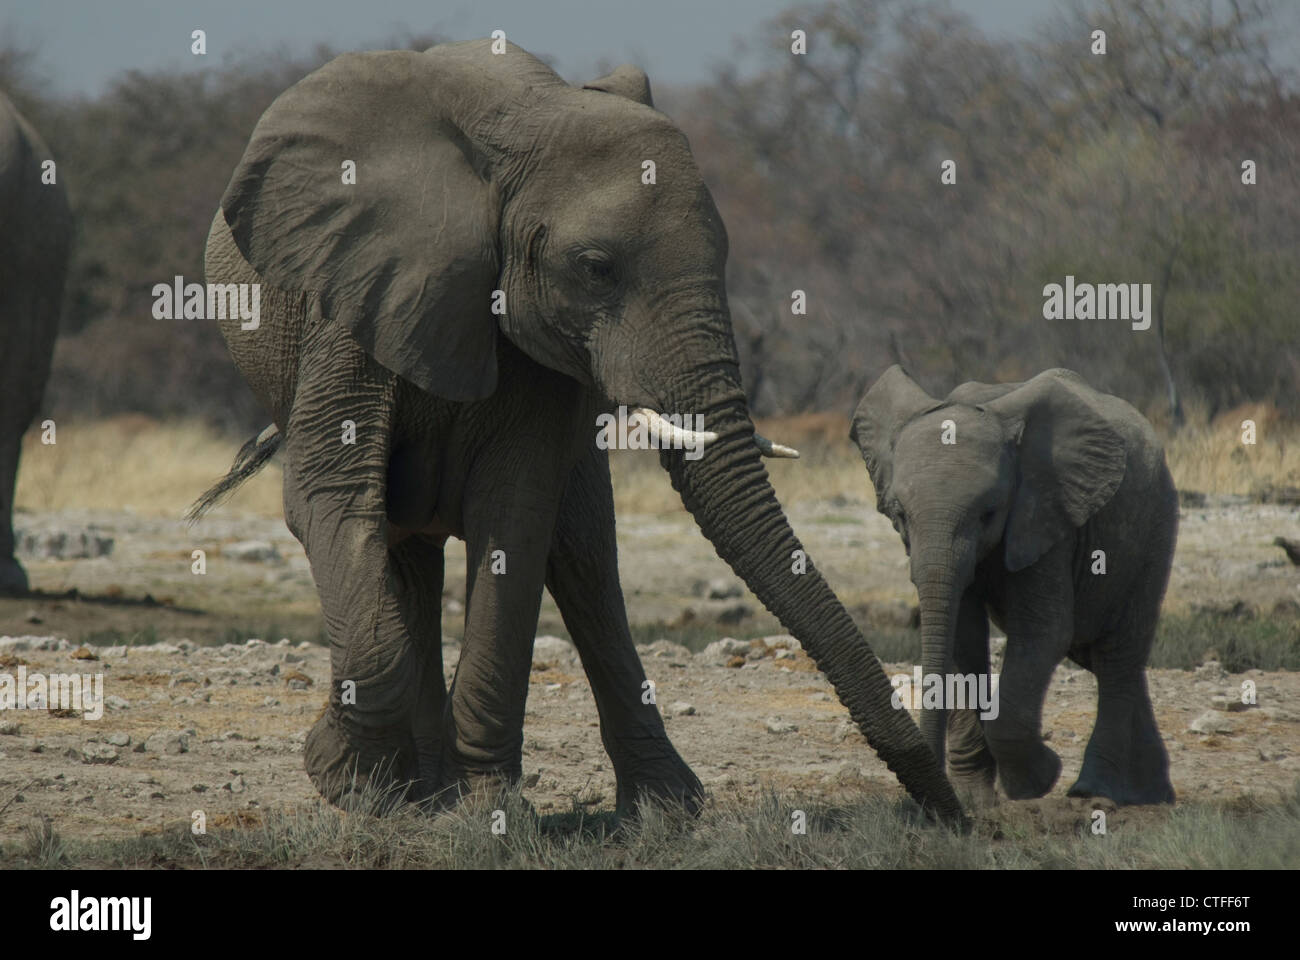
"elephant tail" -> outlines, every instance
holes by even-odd
[[[283,436],[275,424],[266,427],[257,437],[246,442],[240,450],[227,474],[190,506],[184,517],[192,525],[210,509],[225,499],[241,484],[261,469],[279,449],[283,442]]]

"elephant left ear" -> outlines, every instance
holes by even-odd
[[[605,76],[594,80],[584,85],[583,89],[602,91],[624,97],[650,107],[654,107],[648,76],[640,69],[629,64],[623,64]]]
[[[1075,529],[1082,526],[1113,497],[1125,475],[1127,452],[1124,440],[1095,402],[1101,396],[1075,373],[1061,369],[1046,371],[985,406],[1011,428],[1013,441],[1018,433],[1018,482],[1006,524],[1006,568],[1014,572],[1028,567]]]

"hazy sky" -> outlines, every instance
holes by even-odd
[[[214,0],[0,0],[0,44],[7,38],[39,48],[39,71],[62,93],[98,94],[110,79],[125,70],[207,66],[250,49],[306,52],[321,41],[342,49],[370,46],[409,29],[411,33],[441,32],[455,39],[485,36],[498,27],[523,48],[556,57],[557,70],[571,81],[585,79],[598,60],[635,61],[665,84],[706,80],[714,63],[731,55],[734,36],[752,36],[760,23],[793,4],[788,0]],[[985,30],[1021,34],[1056,6],[1055,0],[951,0],[953,6],[970,13]],[[208,57],[190,55],[190,32],[198,27],[207,32]]]

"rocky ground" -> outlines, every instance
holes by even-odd
[[[0,712],[0,841],[17,837],[34,818],[48,818],[62,836],[133,836],[203,814],[211,826],[315,797],[301,765],[302,740],[323,705],[329,670],[306,558],[278,519],[221,515],[190,532],[174,521],[122,513],[20,517],[26,562],[38,595],[0,602],[0,672],[102,674],[105,706],[101,717],[15,709]],[[620,519],[623,577],[646,668],[674,743],[713,793],[751,795],[773,785],[820,795],[899,789],[847,719],[847,713],[809,659],[737,585],[684,515]],[[1251,671],[1231,676],[1209,661],[1194,671],[1151,670],[1148,678],[1180,801],[1254,795],[1269,801],[1300,778],[1300,673]],[[1225,503],[1185,511],[1169,609],[1242,607],[1263,618],[1300,601],[1300,578],[1271,538],[1300,535],[1295,507]],[[591,692],[569,643],[549,636],[537,642],[525,730],[525,791],[539,811],[609,808],[614,800],[614,779],[601,747]],[[795,506],[791,516],[806,545],[846,603],[873,618],[905,625],[913,597],[897,536],[865,502],[835,501]],[[1066,766],[1052,797],[1060,800],[1078,770],[1095,713],[1095,685],[1091,675],[1067,663],[1057,670],[1045,707],[1045,735]],[[444,652],[449,680],[458,657],[463,590],[458,543],[449,543]],[[548,598],[539,630],[559,633],[559,620]],[[1257,704],[1243,708],[1240,695],[1244,681],[1254,684]],[[205,573],[194,573],[194,550],[204,550]],[[911,664],[886,664],[888,673],[911,673]]]

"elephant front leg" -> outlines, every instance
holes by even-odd
[[[1058,609],[1024,610],[1008,616],[1006,653],[994,705],[998,715],[985,721],[984,730],[989,747],[996,761],[998,779],[1007,797],[1014,800],[1041,797],[1052,788],[1060,774],[1061,762],[1058,755],[1043,743],[1041,732],[1042,708],[1053,671],[1068,649],[1072,633],[1069,611]]]
[[[9,594],[21,595],[27,593],[29,586],[27,576],[15,556],[15,540],[12,527],[12,515],[18,463],[23,432],[23,428],[14,423],[0,423],[0,595]]]
[[[597,705],[602,739],[617,778],[617,809],[620,815],[634,815],[640,796],[698,811],[704,799],[703,786],[669,741],[658,706],[645,701],[646,677],[633,643],[619,580],[613,497],[606,453],[592,446],[574,469],[567,484],[547,566],[547,583],[580,656]]]

